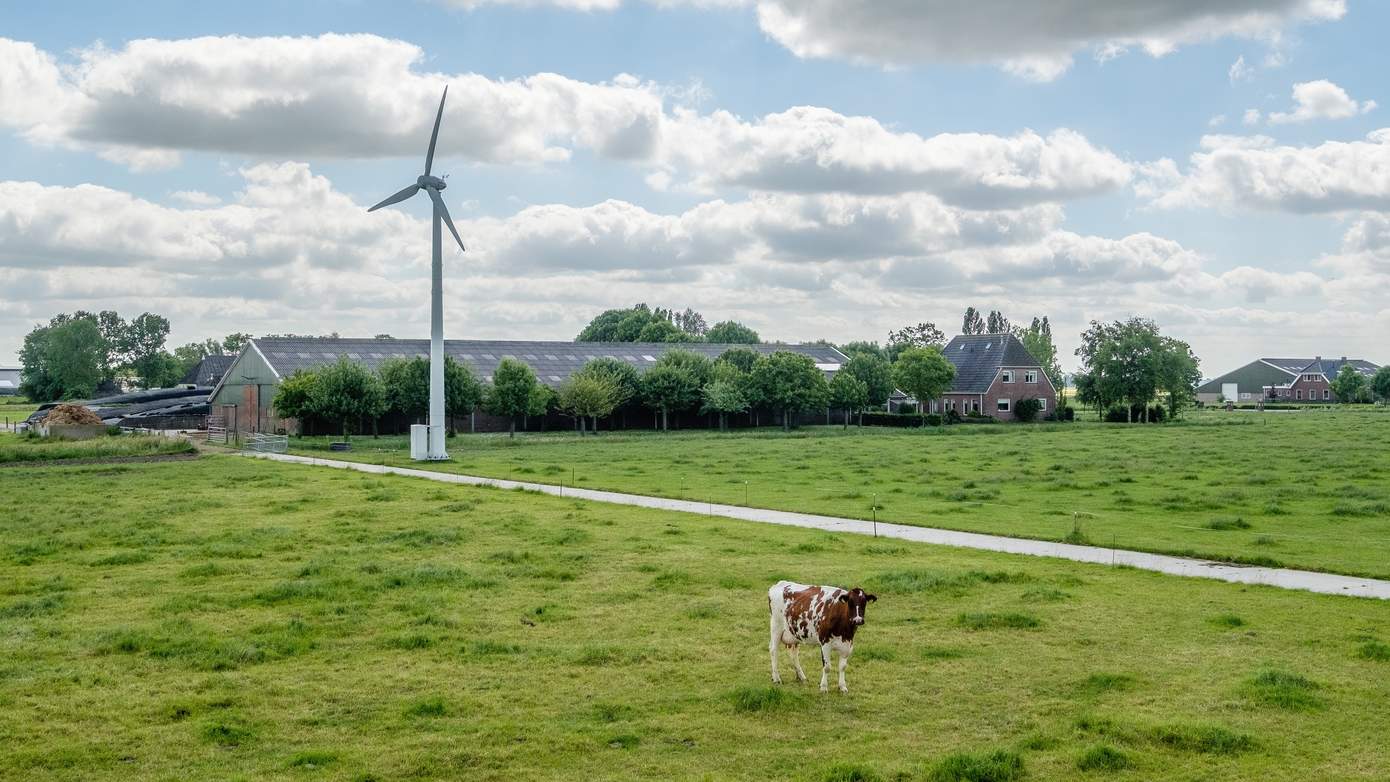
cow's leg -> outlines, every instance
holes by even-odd
[[[770,622],[770,639],[769,650],[772,682],[775,684],[780,684],[781,680],[778,668],[778,660],[777,656],[780,637],[782,630],[779,624],[776,613],[771,613]]]
[[[790,646],[790,653],[795,669],[797,680],[804,683],[807,679],[799,660],[799,644],[794,644]]]
[[[824,642],[820,648],[822,660],[822,674],[819,688],[821,692],[828,692],[828,675],[830,667],[830,644]]]
[[[840,647],[840,653],[838,669],[838,682],[839,690],[843,693],[848,693],[845,675],[846,668],[849,658],[852,653],[852,645],[847,644]]]

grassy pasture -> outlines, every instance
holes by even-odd
[[[1382,779],[1390,774],[1390,747],[1369,728],[1390,720],[1390,616],[1384,603],[1176,578],[1138,571],[918,545],[548,497],[213,456],[191,461],[0,470],[0,700],[0,779],[630,779],[963,780],[1147,778],[1239,780]],[[848,672],[851,693],[821,695],[810,685],[769,686],[765,587],[783,578],[868,587],[878,593]]]
[[[462,436],[449,441],[452,460],[432,469],[735,504],[739,504],[868,519],[876,502],[880,520],[1070,542],[1390,578],[1390,414],[1368,410],[1288,413],[1206,413],[1169,425],[974,425],[925,430],[811,428],[796,432],[685,433],[607,432],[580,443],[573,433],[508,438],[490,435]],[[355,438],[355,451],[333,457],[413,467],[404,438]],[[290,444],[295,452],[316,454],[327,449],[327,439],[304,438]]]
[[[55,438],[33,438],[0,432],[0,464],[5,464],[73,459],[99,459],[191,453],[195,449],[188,441],[152,436],[121,435],[101,437],[85,440],[66,440]]]

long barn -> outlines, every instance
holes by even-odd
[[[315,369],[335,362],[342,356],[373,369],[392,358],[429,358],[429,340],[329,338],[290,338],[268,337],[249,340],[214,388],[211,399],[212,413],[223,417],[228,427],[240,432],[273,432],[286,426],[274,413],[271,403],[280,381],[297,371]],[[541,382],[554,388],[594,358],[609,357],[627,362],[643,373],[663,354],[674,349],[689,350],[713,359],[733,348],[746,348],[764,354],[785,350],[810,356],[821,369],[831,374],[849,359],[833,347],[824,345],[521,341],[445,340],[445,353],[466,367],[480,380],[488,383],[502,358],[511,358],[529,365]]]

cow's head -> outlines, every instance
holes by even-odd
[[[876,601],[876,595],[866,593],[862,588],[856,587],[839,595],[838,600],[847,604],[849,609],[850,621],[857,626],[862,625],[865,620],[866,603]]]

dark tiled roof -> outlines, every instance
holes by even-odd
[[[1292,374],[1298,373],[1305,367],[1313,361],[1313,359],[1307,358],[1261,358],[1260,361]]]
[[[1303,369],[1299,370],[1300,374],[1305,373],[1320,372],[1330,381],[1335,379],[1344,364],[1350,364],[1360,373],[1367,376],[1373,375],[1380,368],[1367,360],[1339,358],[1341,359],[1315,359],[1306,363]]]
[[[732,348],[747,348],[766,355],[780,350],[810,355],[823,369],[832,370],[848,359],[833,347],[819,345],[675,343],[623,343],[601,342],[445,340],[445,353],[466,366],[480,379],[489,379],[503,357],[510,357],[529,365],[543,384],[558,384],[593,358],[610,357],[625,361],[643,372],[665,352],[674,349],[690,350],[713,359]],[[252,341],[282,378],[302,369],[310,369],[332,363],[344,355],[373,369],[390,358],[429,357],[429,340],[317,338],[261,338]]]
[[[190,384],[202,387],[210,387],[216,385],[221,378],[235,361],[237,355],[210,355],[205,357],[185,375],[182,384]]]
[[[957,369],[950,391],[954,393],[982,393],[987,391],[1000,367],[1040,367],[1038,363],[1018,339],[1010,334],[986,334],[982,335],[960,335],[953,338],[944,350],[945,355]]]

